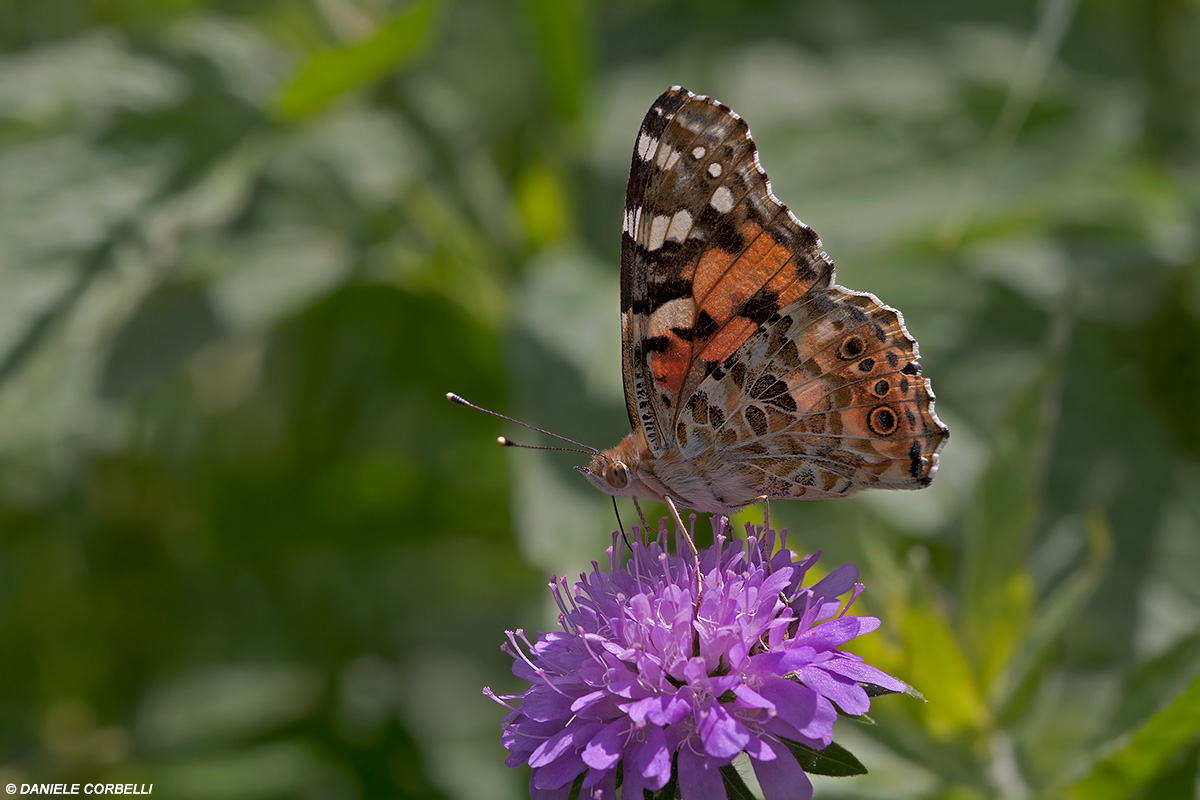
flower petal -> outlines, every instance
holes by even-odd
[[[775,754],[767,744],[764,738],[751,734],[748,742],[743,751],[752,758],[756,758],[762,760],[771,760],[775,758]]]
[[[728,800],[718,766],[711,760],[685,746],[680,751],[678,763],[680,793],[682,800]]]
[[[759,693],[744,684],[740,684],[735,687],[732,690],[738,699],[735,705],[738,708],[767,709],[771,714],[775,714],[775,704]]]
[[[869,710],[869,698],[864,690],[854,680],[830,673],[821,667],[807,667],[800,671],[799,677],[803,683],[833,701],[844,712],[851,715],[860,715]]]
[[[879,620],[871,617],[857,617],[846,616],[820,623],[798,638],[804,644],[823,651],[836,649],[858,636],[871,632],[879,626]]]
[[[603,777],[591,790],[590,797],[596,800],[616,800],[617,796],[617,788],[616,783],[617,771],[614,769],[606,772]]]
[[[690,705],[680,697],[672,696],[654,696],[630,703],[617,706],[637,725],[641,726],[648,722],[659,726],[676,724],[691,713]]]
[[[703,657],[694,657],[687,660],[683,668],[683,674],[687,683],[697,688],[703,688],[707,687],[709,681],[708,668]]]
[[[615,721],[606,726],[591,738],[582,751],[582,761],[594,770],[606,770],[612,768],[621,759],[630,726],[630,722],[626,717]]]
[[[756,674],[766,676],[781,676],[793,673],[811,664],[817,655],[816,649],[808,646],[797,646],[786,650],[767,652],[752,656],[750,660],[751,670]]]
[[[536,771],[530,780],[530,800],[569,800],[573,782],[569,782],[559,787],[552,789],[547,789],[539,788],[535,784]]]
[[[832,742],[832,736],[824,740],[807,736],[779,717],[774,717],[760,724],[763,731],[781,739],[797,742],[817,750],[822,749]],[[821,698],[820,703],[828,707],[832,715],[836,718],[832,704],[826,698]]]
[[[863,662],[848,658],[835,658],[821,664],[821,668],[854,680],[879,686],[885,689],[896,691],[903,691],[907,688],[907,684],[870,665]]]
[[[582,782],[580,797],[588,797],[592,800],[616,800],[616,769],[602,770],[590,769]]]
[[[759,590],[761,597],[768,597],[775,598],[784,591],[791,581],[793,570],[790,566],[774,572],[765,578]]]
[[[622,776],[621,790],[622,796],[633,798],[643,798],[645,790],[650,790],[651,788],[639,771],[629,766],[632,762],[627,758]]]
[[[761,694],[774,703],[778,717],[804,735],[828,744],[832,739],[833,726],[836,719],[836,712],[829,702],[822,703],[818,693],[809,687],[790,680],[782,679],[772,679],[765,682],[760,689]]]
[[[645,780],[645,785],[655,791],[661,789],[670,778],[672,756],[663,729],[650,726],[647,730],[646,739],[634,760],[636,770]],[[630,772],[627,764],[626,775]]]
[[[603,727],[601,723],[595,722],[569,726],[552,736],[535,749],[529,760],[530,767],[542,767],[551,763],[565,754],[573,750],[577,750],[597,732]]]
[[[579,774],[583,772],[586,767],[577,753],[568,753],[547,766],[535,768],[532,773],[532,780],[535,787],[541,789],[555,789],[570,785]]]
[[[810,780],[788,748],[780,742],[773,742],[770,747],[774,752],[775,758],[771,760],[751,759],[751,764],[763,792],[764,800],[810,800],[813,796],[813,788]]]
[[[701,711],[697,731],[703,743],[705,752],[723,764],[730,761],[745,748],[750,739],[750,733],[743,724],[720,704],[715,702]]]
[[[858,579],[858,570],[855,564],[845,564],[835,569],[810,588],[815,599],[820,601],[833,599],[852,590]]]
[[[576,714],[590,705],[606,697],[608,693],[603,690],[599,690],[582,695],[569,704],[569,709],[572,714]],[[539,717],[530,712],[530,708],[527,699],[521,709],[533,719],[548,719],[548,717]],[[569,718],[567,714],[560,713],[556,718],[560,719]],[[561,696],[556,693],[557,698]]]

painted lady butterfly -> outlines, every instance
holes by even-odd
[[[934,395],[917,362],[917,346],[898,313],[869,293],[852,292],[834,283],[834,263],[821,250],[820,238],[774,197],[746,122],[725,105],[675,86],[660,96],[645,117],[637,137],[625,201],[621,259],[621,299],[625,396],[633,433],[580,469],[597,488],[611,495],[650,498],[706,512],[728,512],[766,498],[809,499],[850,495],[864,488],[918,489],[931,484],[948,431],[934,413]]]

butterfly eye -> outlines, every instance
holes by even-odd
[[[614,461],[610,463],[605,471],[605,478],[609,485],[616,489],[623,489],[629,486],[630,480],[627,467],[621,461]]]

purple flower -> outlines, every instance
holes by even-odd
[[[514,657],[513,673],[531,684],[523,694],[499,698],[487,688],[484,693],[513,709],[503,722],[502,744],[510,751],[507,765],[530,764],[532,800],[567,798],[581,776],[581,797],[615,798],[619,774],[624,798],[641,798],[643,789],[658,791],[675,778],[674,794],[684,800],[726,799],[722,770],[744,751],[768,800],[812,797],[812,785],[792,750],[821,750],[830,744],[837,712],[861,716],[870,706],[864,684],[900,692],[906,685],[839,648],[854,638],[877,629],[878,619],[847,614],[861,588],[854,565],[843,566],[809,587],[801,583],[820,554],[798,560],[770,530],[756,535],[748,525],[746,542],[726,537],[727,518],[714,518],[714,544],[699,555],[703,587],[697,607],[695,567],[691,557],[667,554],[665,520],[654,542],[633,545],[633,553],[622,565],[615,535],[606,572],[596,563],[571,592],[563,578],[551,583],[563,628],[531,643],[522,631],[509,632],[505,650]],[[835,598],[850,593],[845,604]],[[521,700],[519,708],[504,701]]]

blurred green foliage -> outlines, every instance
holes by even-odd
[[[929,701],[881,698],[871,727],[844,722],[837,735],[872,771],[867,777],[818,784],[818,797],[1009,798],[1200,797],[1200,138],[1200,6],[1193,0],[1057,0],[978,4],[935,2],[677,2],[296,0],[0,0],[0,782],[142,781],[167,798],[517,798],[526,774],[502,766],[497,708],[478,689],[516,689],[498,647],[505,627],[551,628],[545,580],[583,570],[608,544],[612,509],[559,456],[494,448],[496,421],[444,402],[446,390],[603,447],[627,432],[618,361],[617,264],[622,190],[637,124],[653,97],[675,82],[726,101],[751,122],[777,194],[820,232],[845,284],[904,310],[952,435],[931,490],[771,508],[798,546],[859,563],[868,589],[861,602],[885,621],[862,654],[921,689]]]

